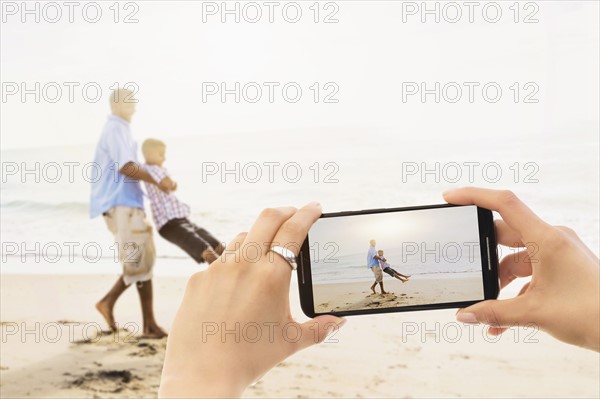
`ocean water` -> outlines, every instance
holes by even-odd
[[[223,241],[228,241],[239,232],[247,231],[262,208],[289,205],[299,206],[314,199],[321,202],[325,212],[443,203],[441,192],[452,187],[470,185],[513,190],[542,217],[551,223],[572,226],[593,251],[598,254],[599,220],[598,136],[589,133],[521,136],[508,139],[431,137],[393,130],[356,128],[250,133],[176,138],[168,141],[166,166],[179,186],[176,195],[191,206],[193,220],[210,231]],[[2,253],[1,273],[119,273],[120,266],[115,262],[112,238],[101,218],[90,220],[88,216],[89,182],[84,176],[85,165],[93,160],[94,144],[2,151],[1,223]],[[158,258],[156,269],[158,275],[188,275],[205,267],[196,265],[185,253],[156,234]],[[450,174],[451,166],[469,163],[480,163],[471,177],[463,167],[460,179]],[[502,176],[495,182],[497,174],[483,173],[482,166],[492,163]],[[415,166],[422,170],[435,169],[437,164],[441,173],[413,173]],[[416,266],[407,265],[402,271],[417,275]],[[73,166],[71,179],[65,163]],[[353,260],[342,263],[351,269]],[[56,176],[57,164],[62,175]],[[275,165],[270,174],[268,164]]]

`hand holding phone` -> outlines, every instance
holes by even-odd
[[[497,211],[504,219],[496,221],[498,243],[510,247],[525,248],[519,252],[508,255],[501,260],[499,270],[501,289],[517,278],[531,276],[531,281],[524,285],[517,298],[502,300],[491,300],[478,303],[458,312],[457,319],[464,322],[488,324],[490,334],[501,334],[509,327],[535,325],[562,341],[600,352],[600,271],[598,257],[586,246],[572,229],[562,226],[553,226],[543,221],[511,192],[476,188],[463,188],[444,193],[444,199],[455,204],[473,204]]]
[[[245,388],[293,353],[323,341],[331,328],[339,328],[345,320],[330,315],[322,316],[299,324],[292,318],[289,301],[289,290],[292,271],[289,263],[280,256],[269,251],[272,244],[289,248],[296,256],[309,228],[321,213],[320,204],[312,203],[298,209],[289,207],[265,209],[247,233],[241,233],[230,242],[220,258],[211,263],[205,271],[196,273],[190,278],[169,335],[158,397],[240,397]]]
[[[332,323],[340,327],[344,321],[333,316],[322,316],[299,325],[303,340],[291,344],[280,339],[262,344],[231,340],[223,341],[214,330],[207,340],[206,319],[214,326],[224,322],[242,323],[247,320],[252,326],[269,322],[263,336],[268,337],[273,320],[279,319],[286,326],[294,323],[290,316],[289,297],[290,267],[280,258],[269,259],[262,257],[259,263],[235,262],[235,254],[241,252],[247,242],[277,242],[279,246],[303,241],[309,228],[322,212],[320,206],[312,204],[298,211],[292,208],[272,209],[262,214],[248,234],[239,234],[228,246],[226,252],[205,271],[196,273],[190,280],[170,333],[158,397],[207,396],[239,396],[249,383],[294,352],[323,340],[328,332],[323,328]],[[498,211],[504,219],[496,222],[499,243],[509,246],[537,242],[540,250],[537,256],[530,254],[530,261],[513,262],[510,255],[502,260],[499,273],[502,287],[517,277],[533,274],[532,281],[518,298],[500,301],[491,300],[480,302],[460,311],[458,315],[471,313],[476,322],[501,325],[493,331],[500,332],[512,324],[534,322],[560,340],[598,351],[600,347],[600,273],[597,256],[583,244],[571,229],[547,225],[510,192],[469,188],[456,190],[444,195],[448,202],[463,205],[471,204]],[[277,237],[280,231],[287,232],[288,238]],[[386,262],[392,263],[393,258],[384,254]],[[214,367],[215,358],[219,360],[220,367]]]

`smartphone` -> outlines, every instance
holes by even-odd
[[[492,211],[472,205],[463,206],[445,204],[402,208],[366,210],[323,214],[311,228],[299,254],[297,268],[301,306],[306,316],[313,317],[322,314],[332,314],[342,316],[464,307],[483,300],[497,298],[499,290],[497,245]]]

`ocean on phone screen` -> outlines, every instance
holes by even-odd
[[[474,252],[473,256],[469,258],[466,253],[459,259],[455,251],[444,259],[442,250],[435,251],[439,256],[433,253],[426,257],[423,263],[422,253],[411,255],[403,254],[401,248],[386,249],[386,258],[391,267],[401,274],[409,275],[413,278],[460,278],[473,273],[481,275],[481,255]],[[363,253],[339,256],[333,256],[316,263],[311,263],[311,268],[313,284],[324,284],[366,281],[373,281],[373,275],[371,271],[366,265],[366,255],[368,246]]]

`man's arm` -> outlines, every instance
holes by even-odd
[[[155,185],[163,191],[168,192],[170,186],[162,185],[154,180],[150,174],[140,165],[134,162],[128,162],[119,170],[119,174],[120,173],[132,179],[146,182]]]
[[[175,191],[177,187],[177,183],[174,181],[168,176],[166,176],[159,182],[159,186],[163,186],[167,188],[171,191]]]

